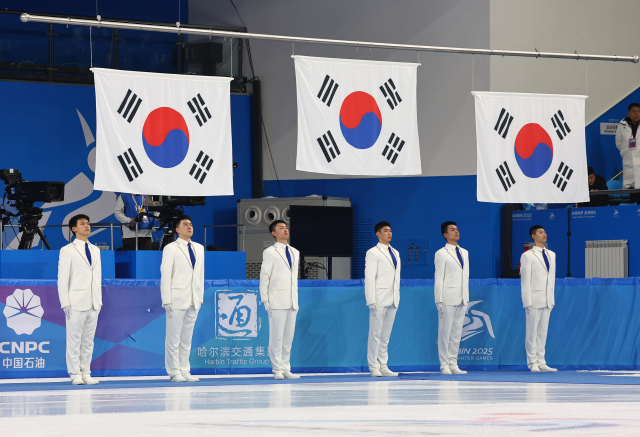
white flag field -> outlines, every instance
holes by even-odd
[[[296,170],[328,174],[372,176],[420,175],[421,170],[416,97],[417,64],[321,58],[294,56],[296,76],[298,118],[298,134]]]
[[[484,92],[473,92],[475,103],[477,146],[477,200],[482,202],[505,203],[573,203],[589,201],[585,133],[585,96],[525,94]]]
[[[97,119],[95,189],[105,191],[178,196],[233,195],[232,146],[230,111],[230,78],[175,75],[123,71],[94,68]]]

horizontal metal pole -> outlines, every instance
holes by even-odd
[[[311,38],[241,32],[207,29],[187,28],[179,27],[178,22],[175,26],[150,25],[113,21],[80,19],[38,15],[23,13],[20,18],[22,22],[37,22],[72,25],[113,28],[134,30],[196,35],[268,40],[275,41],[347,46],[369,48],[451,53],[524,57],[584,60],[614,61],[638,63],[639,56],[617,56],[593,55],[573,53],[560,53],[532,51],[514,51],[479,49],[384,43],[361,41]]]
[[[613,190],[600,190],[590,191],[589,194],[591,196],[606,195],[610,194],[612,195],[627,194],[640,193],[640,189],[615,189]]]

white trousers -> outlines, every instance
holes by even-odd
[[[466,304],[461,304],[456,306],[447,305],[443,305],[443,316],[438,318],[438,351],[440,364],[441,368],[446,367],[453,367],[457,366],[457,360],[461,335],[466,309]]]
[[[370,371],[374,370],[386,369],[388,360],[388,346],[393,325],[397,311],[397,308],[393,306],[377,308],[374,314],[370,309],[369,324],[369,328],[367,354],[367,359]]]
[[[66,362],[68,372],[72,378],[82,375],[90,375],[90,367],[94,344],[94,339],[100,310],[92,310],[85,311],[72,311],[70,319],[66,321]]]
[[[280,310],[272,309],[269,318],[269,346],[268,350],[272,365],[273,372],[290,372],[291,368],[290,359],[292,344],[294,336],[296,319],[298,311],[291,308],[286,310]]]
[[[190,373],[190,365],[189,358],[191,350],[192,337],[198,311],[193,305],[185,310],[173,310],[171,319],[167,316],[166,320],[165,365],[167,373],[171,378],[175,375]]]
[[[546,364],[545,357],[545,348],[551,309],[547,308],[531,308],[530,314],[526,315],[526,329],[525,346],[528,366],[530,369],[533,364],[541,365]]]

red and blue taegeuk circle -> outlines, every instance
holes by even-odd
[[[382,123],[381,113],[375,100],[370,94],[360,91],[349,94],[343,101],[340,111],[340,125],[343,136],[350,145],[358,149],[366,149],[372,147],[375,143],[380,135]]]
[[[176,166],[182,162],[186,156],[189,148],[189,132],[185,121],[181,114],[173,109],[168,107],[161,107],[152,111],[147,117],[143,126],[142,139],[146,153],[150,160],[161,168],[171,168]]]
[[[551,138],[542,126],[536,123],[529,123],[522,127],[516,136],[515,145],[515,156],[518,164],[524,175],[530,178],[537,178],[543,175],[548,170],[552,163],[553,159],[553,146]]]

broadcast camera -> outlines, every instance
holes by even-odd
[[[145,200],[149,214],[154,216],[160,223],[159,230],[166,228],[160,250],[173,241],[175,236],[175,230],[173,226],[174,221],[180,216],[184,214],[183,206],[200,206],[206,204],[206,198],[198,196],[191,197],[187,196],[168,196],[146,195]]]
[[[40,182],[30,182],[23,180],[21,173],[14,169],[0,170],[0,178],[7,186],[4,193],[2,206],[0,208],[0,214],[3,224],[7,225],[11,217],[19,217],[19,230],[22,234],[18,249],[22,250],[31,248],[34,236],[38,234],[46,247],[50,250],[50,246],[38,225],[39,221],[42,217],[43,209],[32,206],[37,202],[59,202],[64,200],[64,192],[65,184],[61,182],[48,181]],[[9,205],[17,209],[17,214],[4,210],[4,202],[5,198],[10,201]]]

